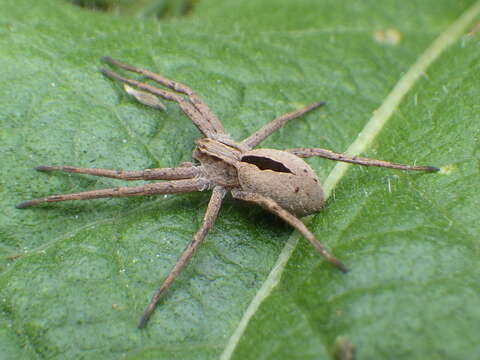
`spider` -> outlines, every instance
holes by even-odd
[[[324,203],[322,188],[312,168],[302,159],[315,156],[367,166],[377,166],[405,170],[432,172],[439,171],[437,167],[404,165],[386,161],[350,156],[319,148],[296,148],[283,151],[263,148],[253,149],[270,135],[288,122],[324,105],[324,102],[317,102],[299,110],[284,114],[270,122],[240,142],[234,141],[225,131],[221,122],[203,101],[188,87],[147,70],[129,65],[105,56],[104,61],[114,67],[139,74],[172,91],[164,90],[146,83],[131,79],[106,69],[100,71],[107,77],[125,84],[125,90],[143,104],[156,108],[163,108],[157,97],[175,102],[205,137],[195,141],[193,156],[195,163],[183,163],[174,168],[156,168],[137,171],[123,171],[95,168],[83,168],[68,166],[37,166],[36,171],[60,171],[126,180],[169,180],[137,186],[122,187],[48,196],[19,203],[16,208],[25,208],[47,202],[117,197],[142,196],[212,190],[211,196],[201,225],[160,286],[154,293],[138,324],[139,329],[145,327],[159,300],[205,238],[215,221],[226,193],[230,191],[234,198],[259,205],[279,217],[301,233],[325,259],[343,272],[347,272],[345,265],[333,257],[298,218],[320,211]]]

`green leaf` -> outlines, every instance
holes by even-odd
[[[387,103],[399,83],[443,33],[452,35],[451,24],[478,10],[479,3],[472,0],[365,1],[361,2],[288,0],[200,1],[189,16],[166,22],[89,11],[62,1],[0,0],[3,16],[0,25],[0,159],[4,170],[0,176],[0,347],[4,359],[58,358],[223,359],[331,359],[336,343],[345,341],[354,345],[359,359],[470,358],[479,357],[480,303],[478,296],[479,170],[479,28],[464,22],[452,45],[443,49],[421,77],[412,80],[395,113],[388,115],[368,141],[358,137],[376,109]],[[201,222],[209,195],[201,193],[145,198],[111,199],[61,203],[24,210],[15,209],[14,204],[35,197],[132,184],[80,175],[35,173],[33,166],[62,164],[119,169],[136,169],[173,166],[191,159],[192,141],[201,135],[172,103],[165,112],[144,108],[98,72],[104,54],[141,66],[190,85],[215,111],[233,137],[240,140],[275,116],[318,100],[327,100],[327,107],[291,123],[265,141],[265,148],[322,147],[343,152],[359,141],[366,156],[406,163],[414,162],[442,166],[440,174],[413,174],[384,169],[354,167],[335,177],[334,163],[319,159],[308,160],[332,194],[324,211],[306,222],[312,231],[351,271],[345,275],[332,268],[282,222],[262,210],[227,199],[211,234],[158,306],[146,330],[138,330],[135,325],[149,299]]]
[[[155,16],[160,19],[165,19],[171,17],[176,17],[189,15],[196,5],[199,0],[137,0],[133,1],[129,0],[67,0],[71,3],[84,8],[112,12],[110,13],[138,16],[142,17],[149,16]]]

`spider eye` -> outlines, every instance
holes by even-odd
[[[250,155],[246,155],[241,158],[241,161],[257,166],[261,170],[271,170],[276,172],[289,173],[293,172],[280,162],[271,159],[267,157],[258,156]]]

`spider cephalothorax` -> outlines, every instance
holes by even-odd
[[[437,168],[429,166],[409,166],[378,160],[349,156],[318,148],[299,148],[282,151],[271,149],[252,149],[287,122],[323,105],[321,101],[302,109],[285,114],[270,122],[241,142],[234,141],[225,131],[220,121],[207,106],[185,85],[172,81],[152,72],[119,62],[109,57],[104,57],[105,62],[122,69],[140,74],[174,91],[167,91],[139,81],[127,78],[108,70],[101,70],[109,78],[124,82],[127,92],[143,104],[156,108],[163,108],[157,97],[176,102],[205,137],[196,141],[193,156],[197,163],[184,163],[175,168],[160,168],[137,171],[123,171],[65,166],[40,166],[35,169],[42,171],[61,171],[87,174],[126,180],[170,180],[133,187],[125,187],[88,191],[72,194],[55,195],[23,202],[16,207],[23,208],[46,202],[116,197],[139,196],[212,190],[212,194],[201,226],[181,255],[161,285],[154,294],[139,323],[139,327],[144,327],[160,298],[206,236],[218,214],[223,199],[228,190],[235,198],[257,204],[281,218],[301,233],[325,259],[346,273],[346,267],[336,259],[317,241],[315,237],[297,217],[319,212],[324,202],[322,188],[313,170],[302,158],[316,156],[368,166],[379,166],[407,170],[434,172]]]

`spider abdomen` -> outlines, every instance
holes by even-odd
[[[242,158],[237,167],[239,183],[243,191],[257,193],[272,199],[278,203],[281,207],[298,216],[305,216],[317,212],[322,208],[324,201],[323,192],[319,182],[314,172],[309,165],[300,158],[290,153],[283,151],[271,149],[255,149],[242,154]]]

